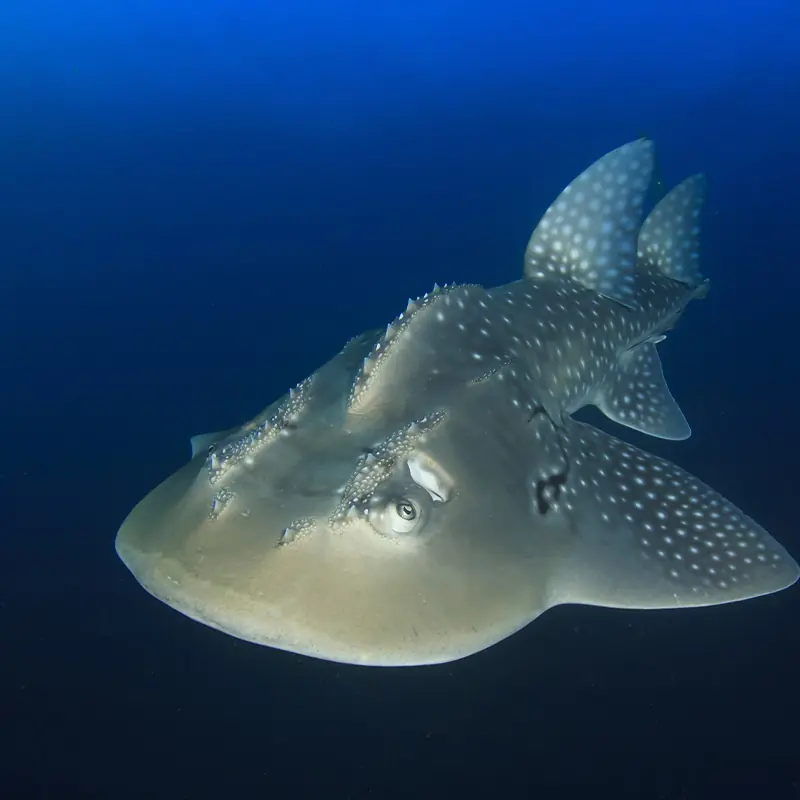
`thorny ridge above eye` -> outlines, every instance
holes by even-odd
[[[454,491],[454,481],[437,461],[424,453],[416,452],[409,457],[405,463],[406,469],[371,499],[366,510],[366,516],[375,530],[384,535],[405,537],[422,533],[434,511],[435,506],[450,501]]]

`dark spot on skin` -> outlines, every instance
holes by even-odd
[[[564,488],[567,482],[570,469],[570,463],[568,454],[559,438],[558,443],[565,465],[564,469],[547,477],[536,481],[535,498],[538,513],[544,517],[560,499]],[[558,428],[549,417],[544,406],[538,405],[532,411],[528,422],[532,421],[540,414],[547,416],[549,421],[557,435]]]
[[[552,505],[558,502],[561,496],[562,490],[566,483],[567,479],[567,473],[563,472],[538,481],[536,487],[536,500],[538,512],[542,515],[546,515],[551,509]]]
[[[546,414],[545,408],[541,405],[537,405],[532,409],[529,417],[528,422],[530,422],[539,414]]]

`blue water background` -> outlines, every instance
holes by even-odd
[[[203,797],[242,796],[361,798],[482,795],[564,797],[611,785],[617,797],[685,799],[751,791],[768,798],[797,797],[800,776],[797,591],[734,607],[662,615],[558,608],[509,641],[464,662],[425,670],[371,671],[339,667],[240,643],[182,618],[141,591],[112,552],[116,529],[133,503],[187,458],[189,435],[230,426],[255,413],[337,351],[348,337],[385,323],[436,282],[502,283],[519,277],[527,235],[558,191],[597,156],[644,133],[656,139],[662,173],[670,185],[701,169],[710,179],[703,262],[713,293],[691,310],[661,349],[670,385],[695,429],[691,440],[677,445],[628,437],[692,470],[750,513],[798,555],[798,297],[800,293],[800,6],[790,0],[674,2],[321,2],[9,0],[0,8],[0,397],[3,455],[0,465],[0,705],[8,737],[0,783],[8,797]]]

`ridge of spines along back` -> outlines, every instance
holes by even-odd
[[[458,284],[433,291],[416,301],[410,301],[407,310],[390,325],[364,361],[353,383],[348,403],[348,412],[364,413],[377,408],[385,416],[423,415],[445,403],[453,390],[485,374],[508,359],[506,326],[511,324],[511,318],[497,315],[490,294],[481,286],[473,284]],[[408,391],[411,386],[424,387],[424,391]]]
[[[350,411],[356,410],[366,402],[371,388],[374,384],[383,363],[392,351],[404,332],[408,330],[411,323],[422,311],[430,306],[436,301],[462,287],[456,284],[446,284],[441,287],[436,283],[431,291],[416,299],[409,298],[406,309],[396,318],[388,324],[383,335],[379,337],[359,368],[352,385],[347,405]]]
[[[596,161],[565,188],[545,213],[530,238],[525,255],[525,276],[532,280],[552,280],[567,276],[587,288],[628,306],[634,305],[637,240],[645,202],[654,167],[654,145],[649,139],[640,139],[617,148]]]

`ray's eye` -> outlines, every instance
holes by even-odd
[[[403,498],[375,503],[369,511],[368,515],[370,523],[381,533],[388,536],[396,535],[404,536],[416,531],[422,520],[422,510],[415,500]]]
[[[399,534],[406,534],[411,532],[416,528],[419,516],[419,511],[414,502],[408,499],[402,499],[389,505],[387,509],[386,520],[389,524],[392,533]]]
[[[419,535],[426,527],[429,518],[428,507],[432,504],[424,493],[420,492],[419,498],[403,493],[373,496],[366,511],[366,517],[373,528],[379,533],[389,537],[397,537],[405,539],[410,539]]]
[[[415,520],[417,515],[416,507],[409,501],[403,500],[395,503],[395,510],[398,516],[401,520],[409,522]]]

